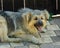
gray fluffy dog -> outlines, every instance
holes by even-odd
[[[41,42],[40,38],[41,40],[41,38],[39,33],[44,30],[42,29],[46,27],[47,18],[48,20],[49,18],[49,14],[47,10],[40,10],[42,11],[38,10],[35,10],[27,8],[23,9],[23,8],[19,10],[18,11],[18,12],[4,11],[5,12],[0,11],[0,41],[3,42],[17,42],[24,41],[31,42],[36,44],[40,44]]]

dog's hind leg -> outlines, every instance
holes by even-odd
[[[2,16],[0,16],[0,38],[1,42],[17,42],[21,40],[20,38],[9,38],[8,35],[7,23],[4,17]]]
[[[19,38],[9,38],[7,34],[5,33],[3,34],[2,34],[0,38],[1,40],[1,42],[20,42],[21,39]]]
[[[5,31],[3,32],[1,32],[1,36],[0,36],[1,38],[1,42],[20,42],[21,39],[19,38],[9,38],[6,31],[6,34]]]

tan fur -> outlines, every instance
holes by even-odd
[[[18,38],[17,39],[13,38],[9,38],[7,34],[8,34],[7,22],[6,21],[4,17],[0,15],[0,38],[1,42],[16,42],[22,40]]]
[[[39,16],[35,16],[31,14],[33,13],[26,13],[28,14],[23,14],[22,16],[23,20],[22,24],[23,23],[21,28],[16,30],[16,31],[9,33],[9,35],[8,34],[7,22],[6,21],[4,17],[0,16],[0,40],[3,42],[13,42],[26,41],[32,42],[38,44],[40,44],[40,39],[39,41],[40,37],[40,36],[37,29],[36,29],[34,25],[38,20],[34,20],[36,17],[40,19],[42,18],[40,17],[43,17],[43,21],[42,19],[44,26],[43,27],[47,26],[46,25],[46,20],[43,14],[38,17]],[[8,36],[12,36],[12,38],[9,38]],[[14,35],[16,38],[13,38]],[[26,29],[26,30],[25,31],[25,29]]]
[[[8,28],[7,28],[7,23],[5,19],[3,16],[0,16],[0,40],[1,40],[1,42],[19,42],[19,41],[29,41],[29,42],[37,43],[40,44],[40,41],[36,37],[34,37],[36,33],[37,34],[36,36],[40,36],[37,34],[36,29],[34,29],[35,27],[32,28],[29,24],[31,24],[31,22],[30,23],[28,23],[29,18],[30,14],[25,15],[25,17],[22,16],[25,19],[23,21],[24,24],[23,24],[23,27],[25,27],[27,30],[31,32],[26,32],[23,29],[19,29],[15,31],[10,33],[9,35],[12,36],[14,35],[16,38],[14,38],[12,37],[12,38],[10,38],[8,37]],[[32,22],[33,24],[35,21]],[[19,37],[18,39],[17,37]],[[31,31],[30,31],[31,30]]]
[[[49,19],[50,15],[49,12],[47,10],[43,10],[43,12],[41,13],[41,15],[39,16],[39,18],[42,20],[43,23],[43,28],[45,28],[47,24],[47,19]],[[42,18],[42,19],[41,19]]]

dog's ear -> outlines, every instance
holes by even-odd
[[[27,23],[28,22],[30,22],[32,15],[32,13],[30,12],[26,14]]]
[[[47,18],[45,19],[49,19],[50,15],[48,11],[46,10],[43,11],[45,17]]]
[[[31,19],[32,13],[30,12],[26,13],[23,13],[22,16],[23,20],[27,22],[29,22]]]

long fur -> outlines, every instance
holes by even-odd
[[[17,12],[13,12],[9,11],[0,12],[0,27],[1,25],[0,30],[0,38],[1,42],[14,42],[25,41],[32,42],[36,44],[40,44],[41,43],[40,40],[40,36],[38,32],[38,31],[34,25],[36,23],[39,21],[42,21],[44,25],[42,26],[45,27],[46,25],[47,18],[49,15],[46,10],[45,12],[44,10],[42,11],[38,10],[34,10],[26,8],[27,9],[21,9]],[[35,20],[36,16],[38,19],[39,20]],[[43,20],[41,20],[41,15],[43,18]]]

